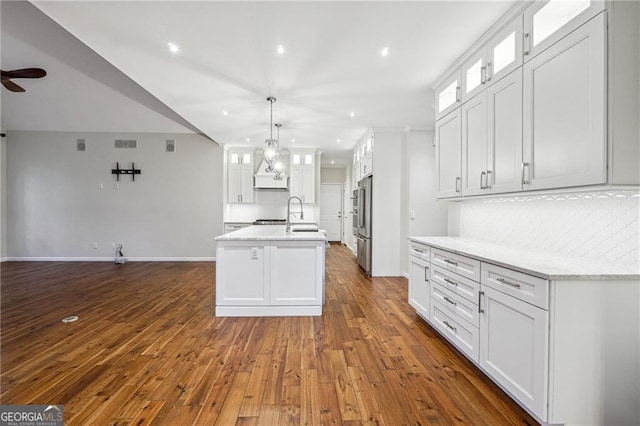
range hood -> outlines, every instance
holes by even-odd
[[[288,189],[288,176],[285,171],[281,172],[282,180],[274,180],[274,173],[266,173],[267,164],[265,160],[263,159],[259,167],[257,172],[254,176],[254,188],[258,189],[265,188],[273,189],[271,188]]]

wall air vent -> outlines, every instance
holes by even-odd
[[[166,140],[166,152],[175,152],[176,148],[176,141],[174,140]]]
[[[77,146],[77,151],[86,151],[87,148],[86,139],[82,138],[83,139],[78,138],[80,139],[77,139],[77,143],[76,148]]]
[[[117,139],[116,141],[115,139],[114,147],[117,148],[137,148],[137,140],[133,140]]]

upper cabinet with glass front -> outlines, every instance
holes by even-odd
[[[461,89],[461,95],[463,103],[470,99],[490,85],[496,82],[517,68],[522,64],[522,17],[518,17],[506,27],[494,35],[491,40],[468,59],[463,65],[461,71],[462,82]]]
[[[523,45],[525,61],[529,60],[568,34],[605,9],[605,0],[552,0],[548,1],[536,1],[524,11],[524,41]]]
[[[444,116],[455,109],[460,106],[461,100],[460,92],[461,84],[460,70],[458,70],[444,80],[435,88],[435,96],[436,120]]]

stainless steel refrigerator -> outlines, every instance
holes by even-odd
[[[372,201],[372,175],[364,178],[358,183],[357,196],[357,219],[354,233],[357,243],[357,259],[358,263],[365,271],[369,275],[371,275],[371,225],[372,211],[371,213]]]

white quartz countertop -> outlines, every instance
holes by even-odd
[[[409,237],[409,240],[421,243],[493,264],[550,280],[640,280],[640,267],[633,267],[611,263],[600,262],[550,253],[513,248],[492,243],[456,237]]]
[[[216,241],[240,241],[263,240],[279,240],[302,241],[326,241],[326,235],[322,232],[286,232],[286,225],[253,225],[216,237]],[[301,226],[301,224],[292,224],[292,229],[296,229],[294,225]]]

